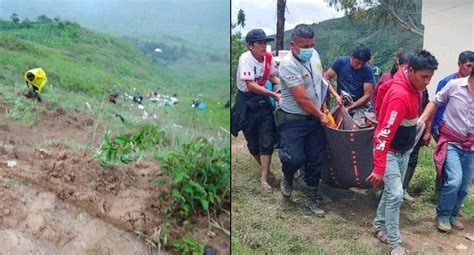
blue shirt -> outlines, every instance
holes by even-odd
[[[446,107],[445,105],[440,105],[442,106],[439,106],[436,112],[434,121],[432,127],[432,132],[436,133],[437,135],[439,127],[443,119],[443,115]],[[449,81],[456,78],[456,73],[447,76],[439,82],[436,90],[436,94],[443,89],[448,82]]]
[[[337,90],[338,94],[341,94],[341,89],[349,93],[355,102],[359,99],[364,95],[363,83],[369,83],[373,84],[374,78],[373,71],[371,67],[366,63],[362,68],[357,70],[353,69],[350,63],[350,57],[346,56],[337,58],[333,63],[331,67],[337,75]]]

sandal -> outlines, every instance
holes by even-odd
[[[403,247],[399,245],[398,245],[394,247],[393,247],[390,252],[390,255],[405,255],[407,254],[407,250]]]
[[[388,237],[386,231],[386,230],[381,229],[383,230],[374,230],[373,234],[375,238],[376,238],[380,241],[385,244],[386,244],[390,243],[388,241]]]

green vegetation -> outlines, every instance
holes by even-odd
[[[119,161],[124,164],[132,162],[144,157],[143,154],[153,148],[157,148],[165,143],[164,138],[165,135],[163,131],[156,126],[150,125],[146,125],[129,135],[123,136],[116,136],[112,141],[110,137],[110,131],[105,131],[102,142],[95,156],[99,159],[101,167],[109,167],[116,162]]]
[[[237,90],[236,76],[238,65],[240,55],[246,51],[247,49],[246,47],[241,40],[242,40],[242,36],[240,32],[237,32],[231,35],[231,97],[234,101]]]
[[[229,49],[229,1],[202,0],[198,1],[172,1],[168,0],[160,1],[152,0],[130,1],[103,0],[97,1],[57,0],[44,0],[40,1],[30,0],[18,1],[3,1],[0,10],[0,17],[8,20],[13,12],[18,13],[21,19],[26,17],[32,20],[41,14],[66,20],[72,20],[78,22],[84,27],[108,34],[130,36],[156,42],[162,41],[173,42],[179,47],[184,43],[194,49],[210,53],[223,52],[227,53]]]
[[[334,61],[333,57],[338,57],[328,53],[332,52],[343,53],[342,56],[347,55],[359,44],[364,44],[368,46],[371,51],[373,58],[373,63],[378,66],[383,71],[390,71],[392,65],[395,61],[394,52],[400,49],[421,49],[422,45],[422,37],[409,32],[405,30],[399,25],[374,26],[367,22],[355,20],[345,17],[334,19],[321,22],[317,24],[312,24],[312,27],[315,32],[316,43],[315,47],[321,57],[322,62],[325,69],[329,68],[331,63]],[[287,30],[284,35],[285,41],[285,47],[288,47],[292,30]]]
[[[204,243],[199,242],[195,240],[191,237],[184,237],[181,239],[175,240],[173,241],[173,245],[176,250],[182,254],[188,255],[190,254],[195,255],[199,255],[204,254]]]
[[[172,184],[171,194],[167,197],[163,197],[163,202],[168,202],[169,206],[165,209],[171,214],[175,214],[185,218],[201,210],[209,213],[210,208],[217,212],[223,200],[228,194],[230,186],[230,151],[228,147],[218,148],[211,142],[205,139],[199,139],[183,145],[182,150],[169,153],[160,157],[160,162],[162,163],[161,170],[171,177],[168,179],[160,178],[155,181],[162,184]]]
[[[229,134],[229,109],[224,107],[228,93],[228,64],[224,54],[199,52],[182,44],[180,48],[172,45],[167,48],[160,44],[167,51],[164,58],[157,57],[149,51],[156,45],[151,42],[140,41],[144,47],[121,38],[89,31],[72,22],[40,16],[33,21],[26,19],[21,20],[13,14],[10,21],[0,20],[0,90],[0,97],[3,101],[6,112],[5,118],[22,122],[34,128],[39,112],[66,109],[70,111],[82,112],[91,117],[87,125],[92,135],[92,142],[73,141],[63,137],[39,141],[35,145],[39,147],[58,144],[64,148],[84,151],[95,155],[101,166],[107,168],[142,160],[162,160],[160,169],[169,176],[165,181],[171,187],[168,195],[165,189],[161,195],[179,203],[169,205],[176,213],[169,211],[161,212],[160,225],[153,233],[146,233],[136,228],[137,235],[159,251],[165,247],[183,254],[203,253],[204,244],[189,237],[172,241],[167,238],[177,238],[173,235],[180,226],[184,220],[186,231],[192,231],[195,223],[192,219],[208,215],[209,226],[226,231],[217,220],[222,207],[229,208],[228,200],[229,194],[230,165]],[[23,80],[24,71],[41,66],[49,78],[42,94],[43,104],[27,97],[28,89]],[[156,90],[159,85],[161,95],[177,94],[179,102],[170,107],[145,99],[142,105],[137,105],[127,96],[141,95]],[[191,108],[191,100],[199,98],[208,107],[204,111]],[[116,105],[107,100],[111,92],[120,92]]]
[[[271,181],[274,191],[270,194],[260,192],[258,165],[248,152],[241,136],[232,141],[232,241],[232,252],[236,254],[282,253],[295,254],[382,254],[388,252],[388,247],[377,241],[371,234],[373,220],[378,203],[379,193],[375,190],[369,190],[363,193],[329,187],[323,183],[320,185],[321,191],[333,200],[329,203],[321,203],[322,208],[327,212],[324,218],[315,217],[304,206],[304,196],[296,189],[290,202],[283,198],[278,187],[278,181]],[[454,252],[454,246],[447,248],[446,243],[461,243],[464,236],[455,233],[444,234],[437,231],[434,221],[436,215],[435,174],[432,153],[435,145],[421,148],[417,167],[408,190],[416,199],[414,203],[402,202],[400,220],[401,234],[412,253],[443,254]],[[463,224],[472,224],[474,220],[474,201],[470,193],[464,202],[461,211]],[[281,164],[275,153],[271,165],[272,172],[281,180]]]
[[[137,88],[137,93],[143,94],[155,90],[157,86],[161,86],[161,93],[170,95],[177,92],[180,103],[172,107],[159,107],[155,104],[146,102],[145,106],[153,111],[163,129],[174,124],[182,127],[183,137],[196,136],[196,127],[201,127],[199,134],[214,137],[229,126],[229,110],[223,107],[226,100],[221,97],[228,92],[226,85],[228,72],[220,72],[228,68],[226,64],[204,63],[193,68],[183,68],[188,74],[184,79],[180,73],[168,67],[159,58],[152,61],[130,43],[120,38],[89,31],[72,22],[62,21],[58,18],[51,19],[43,15],[32,21],[26,19],[17,22],[0,20],[0,66],[3,70],[0,74],[0,86],[8,100],[14,104],[18,93],[18,88],[26,89],[23,80],[24,71],[41,66],[46,72],[49,80],[42,94],[43,99],[49,107],[62,107],[72,109],[88,110],[83,103],[87,102],[99,114],[105,115],[104,122],[119,120],[113,116],[118,112],[127,119],[127,124],[134,123],[130,128],[138,128],[143,121],[140,114],[125,102],[118,105],[110,105],[106,102],[109,91],[121,92],[120,102],[125,92],[134,96],[133,88]],[[207,111],[198,111],[191,108],[191,101],[198,97],[208,106]],[[118,127],[124,124],[116,122]],[[208,69],[216,70],[210,73]],[[201,75],[206,72],[210,75]]]

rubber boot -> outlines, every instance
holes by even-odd
[[[303,191],[303,192],[305,196],[305,206],[313,212],[316,216],[320,216],[320,217],[324,216],[325,212],[320,208],[319,207],[318,194],[318,187],[316,186],[306,186]]]
[[[283,175],[283,177],[281,181],[281,192],[285,198],[290,198],[293,190],[293,176],[291,176]]]

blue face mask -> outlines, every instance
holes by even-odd
[[[312,57],[313,49],[314,48],[300,48],[300,52],[298,56],[298,57],[301,61],[306,62]]]

